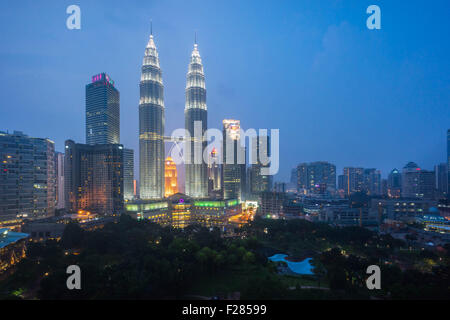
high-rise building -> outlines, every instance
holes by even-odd
[[[282,192],[264,192],[260,194],[260,198],[259,203],[260,203],[259,214],[263,216],[268,218],[272,218],[276,219],[283,215],[283,208],[287,197],[286,193]]]
[[[364,190],[364,169],[362,168],[346,167],[343,170],[343,175],[344,177],[342,182],[343,184],[343,190],[344,188],[346,194],[349,195],[356,192],[363,192]]]
[[[101,73],[92,77],[92,82],[86,85],[86,143],[91,145],[98,144],[116,144],[120,143],[120,96],[119,91],[115,88],[113,80],[105,73]]]
[[[124,188],[123,193],[124,191],[124,199],[127,200],[132,200],[134,197],[134,150],[124,148],[123,151],[123,176],[124,174],[123,182]]]
[[[221,174],[219,156],[217,148],[213,148],[210,154],[209,160],[208,163],[208,178],[211,191],[219,191],[221,188]]]
[[[285,193],[286,191],[286,183],[284,182],[275,182],[273,187],[273,191],[276,192]]]
[[[375,195],[381,195],[381,173],[379,170],[373,169],[364,169],[364,173],[363,180],[364,178],[363,187],[363,191],[370,195],[374,196]]]
[[[332,192],[336,190],[336,169],[335,165],[327,162],[320,161],[318,162],[306,163],[302,163],[297,166],[298,189],[310,193],[323,193],[328,190]]]
[[[401,195],[401,183],[402,185],[401,177],[401,173],[395,168],[389,173],[388,178],[387,186],[388,190],[388,196],[391,198],[399,198]]]
[[[246,159],[245,148],[241,145],[240,132],[240,120],[225,119],[223,122],[223,146],[222,153],[223,157],[222,166],[222,187],[224,199],[237,199],[241,202],[242,198],[243,186],[244,184],[242,180],[245,175],[246,170],[245,159]]]
[[[344,193],[347,194],[347,178],[343,173],[342,175],[338,175],[338,189],[339,191]]]
[[[381,182],[381,194],[383,197],[388,196],[389,196],[388,181],[388,179],[382,179]]]
[[[255,150],[257,154],[251,156],[255,156],[257,157],[256,161],[251,161],[251,165],[249,171],[249,182],[250,186],[249,190],[252,195],[256,195],[262,192],[266,192],[271,191],[272,187],[272,175],[263,175],[261,170],[264,168],[268,168],[270,164],[262,164],[260,156],[261,152],[265,152],[268,157],[270,157],[270,136],[257,136],[252,138],[252,147],[256,146]]]
[[[56,209],[61,209],[65,208],[65,197],[64,176],[64,153],[56,152],[55,160],[56,178]]]
[[[164,162],[165,158],[164,143],[164,127],[165,123],[164,110],[164,90],[161,71],[157,49],[154,40],[152,33],[146,47],[141,71],[139,113],[139,130],[140,170],[139,174],[140,190],[140,197],[143,199],[159,199],[164,197]]]
[[[207,164],[203,159],[203,153],[207,145],[207,141],[203,138],[207,127],[207,115],[206,92],[204,71],[197,43],[195,43],[194,48],[192,52],[188,69],[185,96],[185,128],[188,136],[185,142],[185,194],[193,198],[203,198],[208,196],[208,181]],[[198,137],[194,136],[197,132]]]
[[[96,145],[78,144],[71,140],[67,140],[65,144],[65,187],[66,209],[74,213],[80,210],[85,210],[94,214],[109,215],[122,213],[123,209],[124,196],[123,191],[123,146],[119,144],[104,144]]]
[[[297,192],[298,180],[298,172],[296,167],[291,169],[290,180],[290,184],[291,188],[295,189]]]
[[[165,161],[165,198],[169,197],[174,194],[178,193],[177,171],[177,168],[175,163],[171,157],[167,157]]]
[[[435,188],[436,184],[435,179],[435,172],[421,169],[417,164],[413,162],[409,162],[402,170],[402,197],[407,198],[416,198],[433,199],[435,195]]]
[[[240,168],[240,177],[241,187],[240,185],[241,193],[241,201],[243,201],[248,200],[249,194],[249,182],[247,178],[247,161],[246,163],[247,155],[247,149],[244,145],[243,148],[244,158],[244,162],[243,164],[239,164]]]
[[[34,218],[52,216],[54,215],[56,199],[56,183],[54,142],[48,139],[30,137],[18,131],[15,131],[11,134],[0,131],[0,222],[21,217]]]
[[[448,194],[448,172],[447,163],[442,163],[440,164],[435,166],[436,182],[436,186],[437,196],[440,198],[446,198]]]

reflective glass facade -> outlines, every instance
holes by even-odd
[[[15,218],[19,216],[33,218],[50,216],[54,215],[56,200],[56,186],[55,157],[54,142],[48,139],[28,137],[21,132],[15,131],[12,135],[4,132],[0,132],[0,222]]]
[[[124,158],[123,162],[124,168],[123,166],[124,176],[124,198],[125,200],[129,200],[133,199],[134,195],[134,182],[133,184],[134,176],[134,150],[130,149],[123,149],[123,158]]]
[[[239,120],[225,119],[223,122],[223,149],[222,181],[223,199],[238,199],[239,201],[243,200],[243,194],[245,190],[246,170],[245,157],[245,147],[241,145],[240,130],[241,129]]]
[[[92,82],[86,86],[86,143],[91,145],[98,144],[116,144],[120,143],[120,97],[119,92],[114,86],[114,82],[106,73],[102,73],[92,77]]]
[[[67,140],[65,144],[65,183],[66,209],[72,212],[78,212],[78,210],[85,210],[95,214],[107,215],[120,214],[123,209],[124,194],[123,175],[124,170],[123,159],[123,146],[119,144],[89,145],[85,144],[78,144],[71,140]]]

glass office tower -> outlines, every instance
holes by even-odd
[[[125,149],[124,147],[123,152],[123,171],[124,177],[123,181],[124,189],[124,199],[127,200],[132,200],[134,197],[134,187],[133,183],[134,179],[134,150],[130,149]]]
[[[119,92],[114,86],[114,82],[105,72],[92,77],[91,83],[86,86],[86,143],[90,145],[99,144],[116,144],[120,143],[120,96]]]
[[[19,131],[15,131],[11,134],[0,131],[0,226],[2,221],[14,219],[18,217],[33,218],[45,217],[54,215],[56,200],[56,182],[54,142],[48,139],[30,137]]]
[[[240,202],[243,198],[244,184],[246,174],[245,153],[245,147],[241,145],[240,126],[240,120],[226,119],[223,122],[223,146],[222,153],[223,157],[222,172],[222,181],[223,199],[238,199]]]
[[[119,214],[123,212],[124,192],[123,194],[124,186],[123,181],[124,177],[123,150],[123,146],[119,144],[104,144],[98,145],[78,144],[71,140],[65,141],[65,164],[64,168],[66,209],[73,213],[83,209],[95,214],[106,215]]]

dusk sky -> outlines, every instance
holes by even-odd
[[[221,120],[227,118],[239,119],[244,129],[253,128],[280,129],[280,172],[275,181],[288,181],[291,169],[300,162],[327,161],[336,164],[339,175],[345,165],[380,169],[384,177],[393,167],[400,168],[412,160],[427,170],[446,160],[446,132],[450,127],[450,4],[448,0],[418,1],[382,0],[238,1],[94,1],[2,1],[0,9],[0,113],[0,130],[18,130],[35,137],[47,137],[55,141],[57,151],[63,151],[66,138],[85,143],[85,86],[96,73],[107,72],[115,82],[121,97],[121,143],[134,150],[138,160],[138,114],[140,70],[152,19],[154,36],[159,53],[165,89],[166,136],[175,129],[184,127],[184,106],[186,73],[196,31],[206,77],[208,116],[208,126],[221,129]],[[81,7],[81,30],[67,30],[66,25],[66,9],[71,3]],[[368,30],[366,9],[371,3],[381,7],[381,30]]]

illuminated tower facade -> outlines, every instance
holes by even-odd
[[[140,176],[140,195],[142,199],[158,199],[163,198],[164,192],[164,158],[165,154],[164,149],[164,90],[158,54],[152,34],[146,47],[143,61],[140,85],[139,120]]]
[[[202,138],[207,128],[207,112],[206,97],[205,78],[201,58],[198,49],[197,43],[195,43],[191,56],[190,63],[188,68],[186,89],[185,94],[186,98],[185,105],[185,126],[188,136],[186,140],[185,159],[185,193],[189,196],[195,198],[202,198],[208,196],[208,184],[207,165],[203,158],[203,152],[206,148],[207,142]],[[195,137],[195,132],[200,137]],[[197,130],[193,129],[197,126]]]
[[[177,170],[176,165],[171,157],[167,157],[165,161],[165,192],[164,197],[168,197],[176,193],[178,193],[177,178]]]

